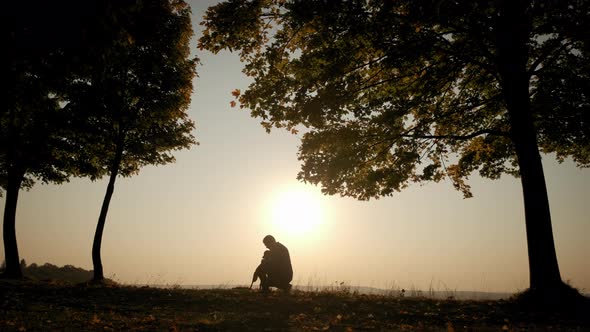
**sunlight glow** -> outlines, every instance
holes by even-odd
[[[275,197],[271,207],[271,221],[273,225],[281,231],[293,235],[305,235],[315,230],[321,225],[323,217],[323,211],[319,195],[307,188],[298,186],[298,187],[289,188],[281,192]]]

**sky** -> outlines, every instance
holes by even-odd
[[[250,117],[248,110],[230,107],[231,91],[237,88],[245,91],[249,81],[241,72],[242,66],[237,56],[226,52],[215,55],[195,48],[201,29],[199,23],[206,8],[217,1],[190,1],[193,13],[193,50],[203,63],[198,67],[189,114],[196,123],[194,134],[201,145],[175,153],[176,163],[158,167],[146,166],[137,176],[117,179],[103,236],[102,257],[106,277],[128,284],[205,285],[221,286],[238,284],[247,285],[265,249],[261,239],[269,233],[289,248],[293,265],[295,284],[316,287],[339,284],[387,288],[513,292],[528,288],[528,265],[522,193],[519,179],[508,176],[493,181],[474,175],[470,178],[474,198],[464,199],[448,180],[421,186],[415,185],[390,197],[367,201],[321,195],[320,188],[295,180],[301,163],[297,160],[298,136],[279,130],[267,134],[257,119]],[[108,179],[94,181],[72,178],[69,183],[58,185],[37,184],[29,191],[20,191],[16,226],[20,257],[28,263],[64,265],[68,264],[92,270],[91,248],[95,229]],[[570,159],[559,165],[552,156],[544,156],[543,161],[549,194],[557,253],[563,279],[586,292],[590,291],[590,240],[590,170],[576,168]],[[4,211],[5,197],[0,199],[0,214]],[[2,239],[0,254],[4,256]]]

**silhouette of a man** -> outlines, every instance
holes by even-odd
[[[262,273],[259,276],[261,282],[260,286],[263,291],[268,291],[270,287],[275,287],[288,292],[291,288],[291,284],[293,273],[289,252],[287,248],[282,244],[276,241],[274,237],[270,235],[266,235],[263,240],[264,245],[269,249],[268,253],[266,254],[260,267]]]

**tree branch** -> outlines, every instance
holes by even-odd
[[[496,72],[494,67],[486,63],[480,61],[466,54],[464,50],[457,52],[453,51],[453,44],[448,40],[439,34],[435,34],[436,38],[441,41],[445,45],[448,47],[438,46],[434,45],[435,48],[450,55],[455,56],[460,59],[469,63],[471,63],[481,68],[486,72],[499,81],[499,77]],[[483,45],[479,45],[487,54],[482,56],[492,56],[490,52]]]
[[[414,138],[433,139],[440,139],[461,140],[467,140],[483,135],[492,135],[497,136],[508,137],[509,136],[507,132],[499,131],[488,129],[484,129],[465,135],[410,135],[408,134],[404,135],[400,135],[400,137]]]
[[[554,60],[562,51],[574,43],[570,42],[564,44],[556,50],[552,47],[543,54],[532,64],[527,72],[529,73],[529,77],[535,75]],[[541,69],[537,70],[535,69],[545,61],[546,59],[547,61]],[[563,39],[559,41],[561,42],[563,40]],[[553,56],[549,56],[553,54]]]

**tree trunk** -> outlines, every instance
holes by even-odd
[[[558,266],[553,236],[549,204],[541,157],[539,152],[535,129],[530,107],[529,92],[529,76],[527,72],[528,49],[527,44],[530,26],[529,18],[525,15],[526,1],[505,0],[500,2],[500,13],[497,26],[498,68],[501,79],[502,90],[508,111],[511,128],[511,136],[515,149],[518,161],[523,191],[531,291],[550,292],[558,289],[563,285]]]
[[[101,248],[103,232],[110,203],[114,190],[114,185],[118,174],[122,156],[122,144],[116,148],[117,150],[111,166],[109,181],[101,209],[95,233],[92,250],[92,256],[94,273],[93,280],[96,281],[100,281],[104,280],[104,275],[101,257]]]
[[[22,277],[22,273],[21,269],[16,236],[16,230],[15,226],[16,218],[16,213],[18,198],[20,187],[24,178],[25,171],[9,170],[8,179],[6,190],[6,198],[3,225],[3,235],[5,254],[6,269],[2,276],[5,278],[17,279]]]

